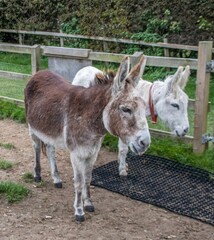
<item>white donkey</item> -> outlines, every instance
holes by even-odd
[[[98,154],[103,138],[107,131],[112,134],[121,138],[123,142],[130,146],[131,150],[138,154],[143,154],[149,146],[151,141],[145,114],[145,110],[146,106],[135,87],[139,81],[144,63],[144,58],[129,72],[129,58],[125,57],[122,62],[114,79],[110,79],[102,85],[98,85],[88,88],[78,86],[74,86],[60,76],[50,71],[39,71],[33,76],[26,86],[25,91],[25,105],[30,134],[32,138],[35,154],[35,181],[41,181],[41,171],[40,158],[41,146],[45,144],[48,158],[50,162],[52,177],[56,187],[62,187],[62,182],[57,169],[55,155],[55,147],[62,147],[69,150],[74,173],[75,200],[74,203],[76,221],[84,221],[84,210],[94,212],[94,207],[90,197],[90,186],[92,170]]]
[[[174,134],[180,137],[185,135],[188,131],[189,126],[188,115],[188,97],[183,90],[185,87],[189,77],[190,73],[190,67],[186,66],[185,70],[180,66],[177,70],[175,74],[167,77],[164,81],[157,80],[152,83],[141,79],[137,85],[137,89],[142,97],[146,104],[146,116],[152,116],[152,122],[156,123],[158,117],[169,127]],[[94,85],[99,83],[101,78],[102,78],[103,72],[96,68],[91,66],[87,66],[78,71],[72,83],[74,85],[79,85],[87,87]],[[128,151],[128,146],[120,138],[118,143],[119,151],[118,157],[119,165],[119,172],[120,176],[127,176],[127,169],[126,158]]]

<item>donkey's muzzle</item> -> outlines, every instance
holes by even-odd
[[[138,155],[142,155],[149,147],[151,142],[151,139],[149,133],[148,135],[144,135],[137,137],[136,141],[133,143],[132,144],[130,147],[133,152]]]
[[[180,130],[175,130],[176,134],[178,137],[182,137],[185,136],[188,132],[189,128],[188,127],[184,129],[183,129],[179,131]]]

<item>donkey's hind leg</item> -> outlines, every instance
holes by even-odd
[[[84,183],[84,165],[85,161],[80,159],[74,152],[70,155],[70,157],[73,169],[74,177],[74,183],[75,195],[74,206],[73,204],[75,211],[75,217],[76,221],[81,222],[83,222],[85,219],[84,215],[85,215],[83,208],[82,192]]]
[[[33,143],[34,152],[35,156],[35,160],[34,173],[34,178],[35,182],[40,182],[41,180],[41,167],[40,163],[41,147],[41,141],[36,135],[32,134],[31,135]]]
[[[56,163],[55,152],[55,147],[49,144],[46,144],[46,151],[49,162],[50,163],[51,173],[55,187],[58,188],[62,188],[62,180],[60,178]]]

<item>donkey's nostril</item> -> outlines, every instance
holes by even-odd
[[[189,128],[187,127],[188,128],[184,129],[184,133],[187,133]]]
[[[141,140],[140,143],[140,145],[144,147],[145,145],[144,141]]]

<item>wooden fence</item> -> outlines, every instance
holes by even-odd
[[[131,44],[141,45],[149,47],[158,47],[166,49],[164,50],[171,49],[178,49],[192,51],[198,51],[198,46],[189,45],[177,44],[168,43],[167,39],[164,40],[164,42],[153,43],[149,42],[132,40],[128,39],[115,38],[105,37],[93,36],[89,36],[74,34],[68,34],[61,32],[63,31],[57,32],[35,31],[17,30],[11,29],[0,29],[0,32],[5,33],[11,33],[18,34],[19,38],[19,44],[22,45],[24,44],[24,36],[27,35],[44,36],[58,38],[60,39],[60,46],[64,48],[64,39],[68,38],[69,39],[80,39],[89,40],[102,41],[103,43],[110,42],[118,43]],[[214,48],[211,50],[213,54],[214,52]]]
[[[185,46],[172,44],[155,44],[155,46],[167,48],[187,49],[188,50],[198,51],[198,59],[165,57],[147,56],[147,66],[152,66],[176,68],[180,65],[190,65],[191,69],[197,70],[196,93],[196,99],[190,102],[191,106],[195,109],[194,126],[194,132],[193,136],[185,136],[183,140],[192,141],[193,143],[193,151],[196,153],[203,153],[208,146],[208,142],[202,142],[202,136],[206,133],[207,127],[207,117],[209,110],[209,93],[210,73],[214,71],[212,59],[212,53],[214,50],[212,47],[213,43],[212,41],[204,41],[199,43],[198,47],[189,46],[191,47]],[[23,53],[31,54],[32,66],[32,75],[39,69],[39,64],[41,55],[49,56],[54,55],[63,58],[72,57],[71,55],[73,50],[69,48],[40,46],[38,45],[31,46],[0,43],[0,51]],[[122,58],[124,57],[124,54],[117,54],[101,52],[96,52],[89,50],[88,51],[87,59],[92,61],[113,62],[120,63]],[[153,129],[151,129],[151,133],[154,134],[171,136],[171,134],[167,132]],[[141,53],[136,53],[130,56],[131,64],[135,64],[136,60]],[[7,72],[8,76],[15,76],[15,73]],[[5,71],[0,71],[0,76],[5,75]],[[28,75],[23,74],[22,77],[28,77]],[[63,34],[59,34],[59,37],[65,36]],[[24,34],[25,30],[20,33]],[[78,36],[74,35],[77,39]]]
[[[54,32],[34,31],[17,30],[7,29],[0,29],[0,32],[18,34],[19,38],[19,44],[22,45],[24,44],[24,36],[27,35],[45,36],[50,37],[59,38],[60,40],[60,46],[64,48],[64,39],[68,38],[73,39],[80,39],[89,40],[102,41],[104,44],[108,42],[131,44],[141,45],[151,47],[161,47],[167,49],[180,49],[185,50],[198,51],[198,47],[196,46],[185,45],[175,44],[168,44],[167,41],[163,42],[155,43],[151,43],[143,41],[137,41],[128,39],[112,38],[108,37],[90,36],[81,35],[73,34],[68,34],[60,32]],[[213,51],[214,53],[214,48]]]

